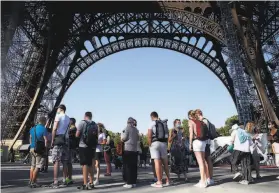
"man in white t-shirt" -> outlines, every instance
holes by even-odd
[[[94,181],[94,185],[99,185],[100,169],[100,160],[102,156],[103,149],[103,145],[106,144],[106,136],[104,132],[105,128],[103,124],[101,123],[96,124],[98,125],[99,132],[98,139],[98,144],[96,148],[95,159],[96,176],[96,180]]]
[[[156,135],[156,123],[159,119],[158,114],[157,112],[152,112],[151,115],[150,114],[152,122],[148,129],[148,141],[150,148],[151,159],[155,160],[154,161],[155,169],[157,177],[157,182],[156,182],[150,186],[157,188],[161,188],[163,187],[162,180],[162,164],[164,165],[164,169],[167,177],[166,182],[166,186],[170,185],[170,178],[168,164],[168,158],[167,147],[168,137],[166,137],[164,141],[156,140],[155,133]]]
[[[59,105],[57,110],[57,114],[55,118],[54,123],[52,134],[52,138],[51,147],[53,147],[52,154],[52,158],[54,165],[54,182],[50,185],[54,188],[58,187],[58,179],[59,167],[59,163],[62,162],[63,166],[63,172],[64,180],[63,178],[64,185],[67,185],[66,181],[66,177],[68,176],[67,168],[68,162],[72,160],[68,160],[69,155],[69,146],[68,141],[69,137],[68,134],[68,130],[70,122],[70,118],[65,114],[66,109],[66,105],[60,104],[62,105]]]

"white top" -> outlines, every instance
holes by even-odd
[[[58,122],[58,127],[56,132],[56,136],[57,135],[65,134],[65,133],[68,128],[70,123],[70,119],[67,115],[63,114],[57,114],[55,118],[55,122]],[[68,137],[68,131],[65,136],[66,136],[67,139]]]
[[[275,154],[279,154],[279,143],[274,142],[272,145],[274,152],[273,153]]]
[[[109,136],[106,138],[107,140],[106,144],[109,145],[110,143],[110,136]]]
[[[156,133],[156,121],[152,121],[149,127],[150,130],[152,130],[152,133]]]
[[[240,141],[237,135],[237,130],[234,130],[231,135],[232,141],[233,143],[234,141],[234,150],[237,150],[243,152],[251,152],[250,149],[251,143],[252,145],[251,140],[246,140],[244,143],[240,143]]]
[[[100,133],[102,134],[99,134],[98,139],[98,144],[96,148],[96,152],[103,152],[103,146],[99,144],[103,142],[104,139],[105,141],[106,137],[104,133]]]

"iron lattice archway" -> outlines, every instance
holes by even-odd
[[[218,18],[212,10],[208,12],[204,11],[194,13],[189,10],[181,10],[168,7],[163,12],[157,13],[119,13],[75,14],[73,28],[69,30],[71,34],[67,43],[58,55],[57,67],[49,81],[48,85],[41,102],[39,113],[48,113],[53,110],[53,107],[59,104],[68,88],[81,73],[90,66],[99,60],[109,55],[123,50],[140,47],[156,47],[174,50],[190,56],[198,60],[210,69],[223,83],[236,103],[235,98],[232,81],[228,73],[225,63],[221,54],[221,48],[225,43],[225,39],[221,27],[217,22]],[[90,43],[93,49],[86,49],[84,43],[87,39]],[[108,41],[101,41],[104,37]]]
[[[88,40],[84,42],[84,49],[80,53],[80,58],[77,59],[76,63],[71,63],[72,68],[68,67],[68,80],[65,72],[61,84],[61,88],[55,87],[56,91],[56,95],[52,97],[47,89],[42,101],[42,106],[48,111],[52,110],[54,106],[54,102],[59,103],[61,102],[62,98],[68,89],[77,78],[88,68],[100,60],[115,53],[126,50],[136,48],[151,47],[167,49],[175,51],[184,54],[193,58],[205,65],[209,69],[217,76],[227,89],[235,103],[235,96],[232,81],[227,70],[227,66],[220,53],[214,49],[215,47],[212,42],[207,40],[203,37],[196,38],[194,37],[175,37],[171,39],[167,39],[166,37],[158,37],[126,38],[122,36],[117,38],[113,36],[109,38],[105,37],[99,38],[95,35],[90,41]],[[49,82],[53,82],[53,79],[56,79],[57,73],[55,73]],[[63,83],[65,87],[62,91]],[[74,53],[70,56],[73,58]],[[54,101],[56,97],[58,101]]]

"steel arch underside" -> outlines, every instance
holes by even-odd
[[[90,35],[92,36],[97,35],[108,34],[114,35],[116,34],[121,35],[129,33],[137,33],[141,34],[148,33],[163,33],[182,34],[186,33],[201,34],[206,34],[213,39],[220,43],[221,45],[225,45],[225,38],[221,27],[215,20],[215,16],[213,12],[211,18],[207,18],[202,15],[187,11],[169,8],[163,12],[159,13],[117,13],[113,14],[107,13],[91,14],[87,14],[83,15],[77,14],[74,17],[74,23],[73,27],[70,31],[72,37],[69,39],[68,43],[61,51],[58,57],[58,65],[72,50],[73,44],[78,43],[79,39],[76,38],[81,36],[81,32],[85,32],[86,35]],[[169,28],[166,28],[162,22],[170,22]],[[139,22],[147,21],[148,25],[144,25]],[[133,22],[136,22],[136,26],[129,25]],[[137,30],[134,28],[137,27]],[[88,30],[88,26],[90,26]]]
[[[79,58],[76,63],[70,63],[74,66],[72,72],[68,71],[69,75],[69,79],[65,82],[66,78],[63,79],[60,77],[61,82],[57,84],[61,86],[61,88],[55,87],[57,96],[51,98],[49,90],[46,90],[45,94],[42,101],[41,106],[48,111],[54,110],[54,102],[51,106],[49,102],[50,101],[60,100],[59,103],[61,102],[62,98],[74,81],[88,68],[100,60],[108,56],[118,52],[130,49],[148,47],[168,49],[184,54],[193,58],[205,65],[209,69],[218,77],[227,89],[235,103],[235,96],[231,78],[227,70],[226,64],[221,57],[222,57],[220,53],[213,49],[213,44],[207,52],[203,49],[208,45],[210,41],[204,41],[204,44],[198,48],[196,44],[198,43],[199,39],[191,44],[190,42],[191,38],[187,38],[188,41],[179,40],[172,38],[161,37],[157,35],[157,37],[153,37],[131,38],[120,37],[114,41],[109,40],[107,44],[97,47],[92,51],[85,50],[87,54]],[[66,84],[66,87],[62,94],[60,99],[57,99],[61,90],[62,84]],[[215,51],[216,55],[214,57],[210,54]],[[53,76],[51,79],[57,78]],[[97,37],[92,37],[96,40]],[[62,73],[59,73],[61,77]],[[64,72],[64,78],[66,75]],[[186,40],[185,38],[182,40]],[[53,91],[50,93],[54,93]]]

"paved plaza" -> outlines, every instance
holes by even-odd
[[[230,193],[238,192],[251,193],[274,193],[279,191],[279,182],[276,178],[279,174],[279,169],[272,168],[268,169],[262,169],[261,172],[262,178],[254,184],[248,186],[239,184],[231,179],[233,176],[230,172],[230,168],[226,167],[219,167],[215,168],[214,180],[218,183],[214,186],[203,189],[197,188],[193,186],[198,180],[198,168],[191,168],[188,174],[189,178],[189,182],[185,183],[177,180],[175,175],[172,174],[173,185],[162,189],[155,189],[149,186],[152,178],[152,175],[150,167],[148,169],[139,169],[138,187],[133,189],[125,189],[122,187],[123,183],[120,171],[114,171],[112,177],[105,177],[101,176],[100,183],[95,189],[90,191],[98,193],[108,193],[125,192],[130,193],[134,192],[149,193],[149,192],[156,193],[165,193],[169,192],[174,193],[186,193],[191,192],[197,193],[201,192],[212,193],[217,193],[221,192]],[[1,173],[1,188],[3,193],[24,193],[31,192],[50,193],[59,192],[64,193],[81,192],[75,187],[81,184],[82,176],[81,170],[79,165],[74,165],[74,176],[75,184],[69,187],[57,189],[43,188],[31,189],[27,187],[29,174],[29,165],[2,164]],[[39,183],[47,185],[52,182],[53,171],[51,166],[48,173],[39,175]],[[104,174],[105,165],[102,165],[102,174]]]

